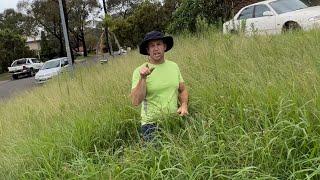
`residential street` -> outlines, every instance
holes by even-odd
[[[34,81],[34,77],[25,77],[27,78],[23,78],[16,80],[0,81],[0,101],[2,101],[10,97],[15,94],[31,88],[36,86],[35,82]]]
[[[21,78],[16,80],[12,80],[0,81],[0,101],[6,100],[7,99],[15,94],[19,93],[31,88],[38,86],[39,85],[35,83],[34,77],[23,77]],[[85,66],[92,65],[97,63],[101,63],[98,61],[104,57],[101,56],[89,56],[80,61],[76,62],[76,65],[74,66],[85,65]],[[105,55],[106,58],[109,55]],[[116,58],[119,55],[115,55]],[[108,59],[111,59],[109,56]]]

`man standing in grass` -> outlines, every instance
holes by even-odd
[[[184,116],[188,114],[188,94],[181,74],[177,64],[164,58],[164,53],[170,50],[173,46],[173,38],[170,36],[164,36],[161,32],[153,31],[146,34],[139,48],[141,54],[149,56],[149,61],[136,68],[133,74],[131,96],[133,105],[137,106],[142,103],[141,112],[142,123],[141,130],[142,136],[145,141],[150,141],[153,137],[153,133],[158,129],[157,124],[157,118],[164,114],[178,113],[180,116]]]

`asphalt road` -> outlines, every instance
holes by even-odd
[[[18,93],[31,88],[37,86],[37,84],[35,84],[34,77],[27,77],[19,79],[16,80],[0,81],[0,101],[2,101]]]

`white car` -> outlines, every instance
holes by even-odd
[[[114,54],[117,55],[122,55],[127,54],[127,51],[122,48],[119,49],[121,50],[115,51],[114,50]]]
[[[285,31],[297,29],[308,30],[320,27],[320,6],[309,7],[304,3],[299,0],[267,0],[247,6],[243,8],[235,15],[233,19],[223,24],[223,32],[224,34],[237,32],[242,31],[247,35],[258,34],[279,34]]]
[[[68,58],[66,57],[62,57],[64,58],[59,58],[50,60],[45,62],[41,69],[36,73],[35,78],[36,83],[43,83],[55,76],[62,72],[64,68],[66,68],[68,65]]]
[[[11,67],[8,67],[9,73],[11,73],[13,79],[16,79],[20,77],[18,76],[25,75],[34,76],[37,71],[43,66],[43,63],[37,59],[35,58],[24,58],[16,60],[11,64]]]

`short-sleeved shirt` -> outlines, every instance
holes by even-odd
[[[154,64],[148,63],[149,68],[155,67],[152,73],[148,76],[146,81],[147,85],[147,89],[146,96],[142,103],[141,112],[142,124],[153,123],[156,118],[164,114],[176,113],[178,106],[178,95],[179,83],[184,82],[179,68],[177,64],[169,60],[165,60],[164,63],[156,65]],[[140,69],[148,64],[146,63],[142,64],[142,65],[135,69],[132,79],[132,89],[134,89],[138,83],[140,79]]]

